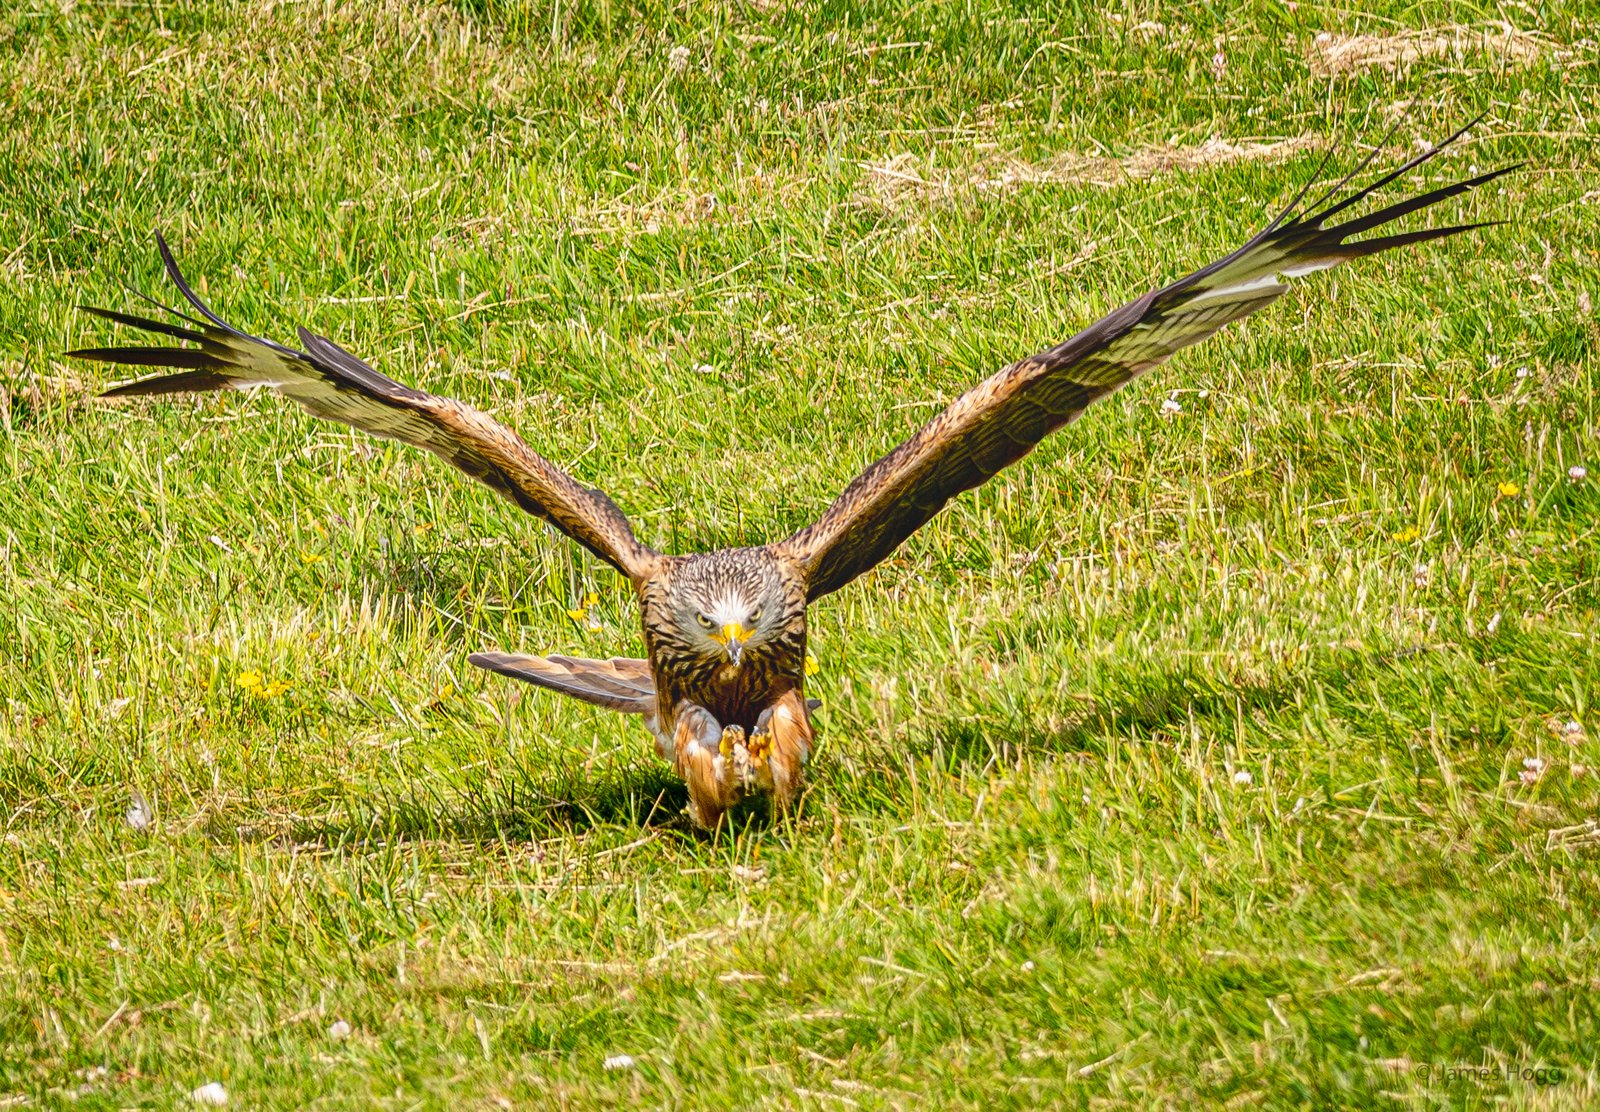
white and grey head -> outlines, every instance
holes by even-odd
[[[723,658],[736,667],[746,653],[780,636],[792,621],[789,598],[774,558],[762,548],[724,550],[690,557],[676,570],[671,587],[671,616],[679,639],[700,657]]]

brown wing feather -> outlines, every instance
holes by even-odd
[[[180,369],[180,373],[141,379],[105,392],[111,398],[265,386],[294,401],[310,413],[427,450],[554,526],[637,582],[650,575],[659,555],[636,539],[625,516],[604,493],[584,486],[531,449],[511,429],[461,402],[416,390],[389,379],[329,340],[301,328],[302,352],[238,331],[211,312],[186,283],[164,241],[156,237],[169,277],[204,321],[167,309],[192,328],[113,311],[86,307],[87,311],[119,323],[191,343],[191,347],[119,347],[82,349],[67,353],[73,357],[130,366],[159,366]]]
[[[1175,354],[1273,302],[1287,290],[1284,280],[1395,247],[1441,238],[1486,225],[1474,224],[1435,228],[1347,243],[1347,238],[1485,183],[1516,167],[1494,171],[1392,204],[1367,216],[1329,227],[1327,220],[1425,160],[1458,137],[1462,132],[1330,208],[1297,219],[1292,216],[1305,191],[1270,225],[1241,248],[1178,281],[1119,308],[1059,346],[1009,366],[964,394],[915,434],[856,478],[817,521],[773,547],[805,570],[808,600],[833,592],[878,564],[955,497],[1028,454],[1044,437],[1079,417],[1087,407]]]

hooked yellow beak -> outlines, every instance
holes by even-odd
[[[730,662],[735,666],[739,664],[744,645],[752,635],[752,631],[748,631],[739,622],[732,622],[724,625],[719,633],[713,634],[713,639],[724,645],[727,651]]]

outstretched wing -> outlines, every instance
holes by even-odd
[[[1330,220],[1426,160],[1464,133],[1465,129],[1339,203],[1296,218],[1305,190],[1266,228],[1238,250],[1181,279],[1121,307],[1058,346],[1008,366],[960,397],[927,425],[857,477],[817,521],[773,547],[805,570],[809,600],[833,592],[881,562],[957,494],[975,487],[1029,453],[1046,435],[1078,418],[1090,404],[1228,324],[1260,310],[1286,292],[1285,280],[1389,249],[1454,235],[1486,224],[1439,227],[1348,242],[1351,237],[1490,181],[1516,167],[1493,171],[1397,202],[1366,216],[1331,225]],[[1371,154],[1353,173],[1307,208],[1313,209],[1340,190],[1371,160]]]
[[[300,328],[302,352],[241,332],[217,317],[188,286],[164,240],[156,238],[169,277],[203,321],[159,305],[192,328],[85,305],[86,311],[112,321],[186,342],[192,346],[86,348],[67,353],[72,357],[130,366],[172,368],[179,372],[146,378],[108,390],[105,396],[118,397],[269,387],[316,416],[336,420],[381,437],[399,440],[433,453],[536,516],[547,521],[637,582],[649,576],[659,556],[636,539],[626,518],[604,493],[584,486],[531,449],[511,429],[461,402],[416,390],[389,379],[330,340]]]

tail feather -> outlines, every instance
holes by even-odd
[[[584,702],[623,713],[644,715],[652,728],[657,709],[656,692],[648,660],[630,658],[590,659],[562,655],[536,656],[495,652],[482,652],[469,655],[469,661],[476,666],[572,697]],[[807,711],[816,711],[822,702],[810,697],[805,703]]]
[[[554,655],[547,657],[488,652],[472,654],[467,659],[476,666],[564,694],[590,704],[628,714],[650,714],[656,710],[655,689],[647,660],[616,658],[601,660]]]

